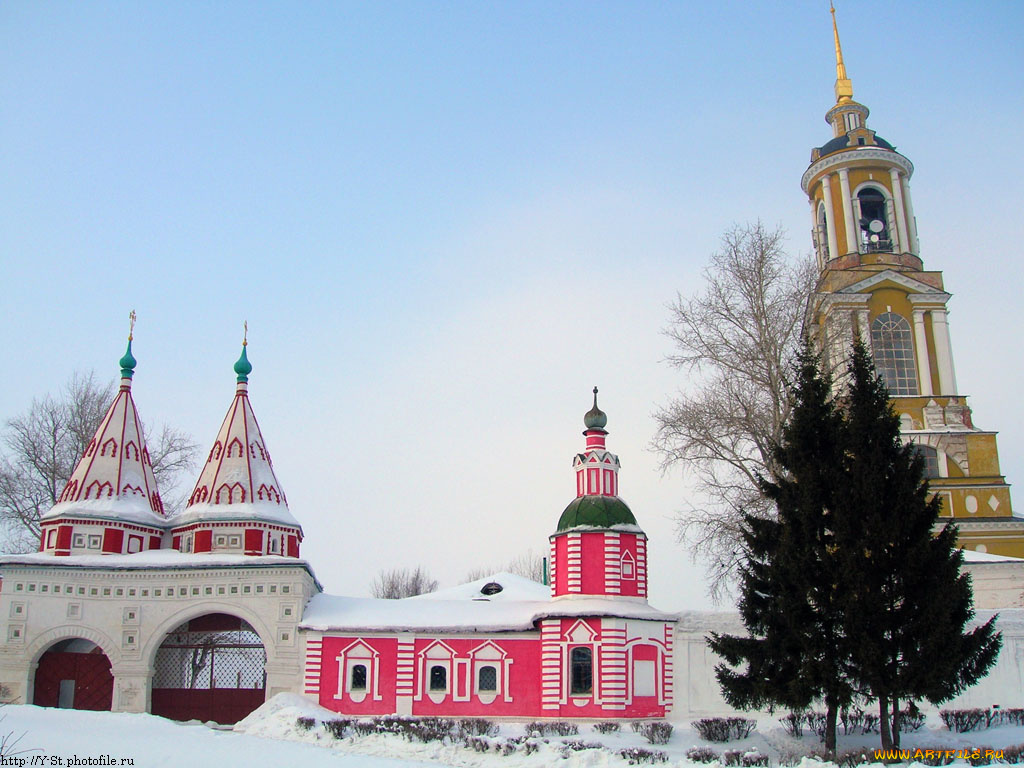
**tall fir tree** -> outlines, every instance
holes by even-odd
[[[963,555],[956,546],[957,530],[951,520],[939,528],[940,497],[930,495],[923,460],[912,445],[901,441],[898,416],[893,411],[885,384],[876,373],[867,349],[859,341],[854,347],[849,368],[849,390],[845,405],[844,491],[836,499],[836,552],[843,579],[839,597],[844,606],[845,626],[852,672],[861,693],[879,701],[882,748],[899,747],[901,702],[926,699],[936,704],[948,700],[984,676],[996,659],[1002,640],[992,620],[967,632],[963,630],[974,614],[970,576],[961,571]]]
[[[743,523],[744,561],[741,570],[739,611],[750,636],[712,634],[708,645],[725,660],[716,667],[716,675],[727,702],[740,709],[784,707],[799,710],[820,699],[827,709],[826,749],[835,753],[837,711],[849,703],[854,692],[848,679],[848,650],[843,633],[840,566],[835,543],[835,500],[841,484],[843,459],[843,419],[832,397],[832,383],[809,346],[799,355],[794,408],[773,457],[781,469],[779,481],[762,480],[762,490],[774,505],[778,516],[769,519],[746,513]]]

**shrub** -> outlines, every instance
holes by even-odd
[[[916,732],[925,724],[925,716],[917,710],[913,712],[906,710],[901,712],[900,717],[900,731],[906,733]]]
[[[399,720],[394,722],[392,726],[407,739],[411,741],[419,741],[424,743],[442,741],[447,737],[451,736],[455,724],[452,720],[441,718],[425,718],[418,720]],[[460,725],[460,736],[463,735],[461,731],[461,722]],[[495,726],[495,734],[498,728]]]
[[[1003,760],[1008,764],[1019,764],[1024,762],[1024,744],[1015,745],[1009,746],[1003,749]]]
[[[719,757],[718,753],[710,747],[693,747],[686,752],[686,758],[692,762],[701,763],[711,763],[717,761]]]
[[[296,719],[296,724],[299,729],[303,731],[310,731],[315,726],[316,722],[315,718],[309,717],[300,717]]]
[[[642,735],[650,744],[667,744],[673,731],[673,726],[667,722],[661,721],[634,721],[631,725],[633,731]]]
[[[995,763],[994,755],[994,750],[990,747],[975,747],[970,755],[966,757],[967,762],[973,766],[987,766]]]
[[[962,709],[958,710],[940,710],[940,717],[948,730],[955,731],[959,733],[974,731],[984,722],[988,725],[991,721],[987,710],[979,709]]]
[[[722,755],[722,766],[739,766],[741,763],[742,754],[743,754],[742,750],[726,750]]]
[[[741,761],[741,765],[750,768],[754,766],[760,766],[766,768],[769,764],[769,759],[766,754],[756,751],[748,751],[742,755]]]
[[[1014,708],[1000,710],[1000,720],[1002,725],[1015,725],[1019,726],[1024,725],[1024,709]]]
[[[804,714],[792,712],[786,716],[779,719],[785,730],[789,735],[795,738],[802,738],[803,732]]]
[[[325,721],[324,724],[325,729],[336,739],[340,739],[344,738],[345,734],[349,727],[354,725],[351,720],[339,719],[335,719],[333,720]]]
[[[482,718],[468,718],[460,719],[456,724],[456,731],[459,738],[470,735],[489,736],[496,736],[499,732],[499,726],[495,723],[489,720]]]
[[[602,734],[607,734],[618,733],[620,730],[620,723],[611,721],[595,723],[594,730]]]
[[[572,752],[594,749],[603,749],[603,745],[599,743],[588,743],[581,740],[567,740],[560,745],[561,754],[563,758],[568,758]]]
[[[467,735],[462,740],[464,746],[476,752],[484,753],[489,751],[491,744],[486,738],[479,736]]]
[[[715,742],[726,742],[734,739],[738,740],[748,737],[756,725],[756,720],[734,717],[732,718],[706,718],[693,722],[694,727],[702,739]]]
[[[619,750],[617,754],[624,759],[631,765],[637,765],[643,763],[648,763],[652,764],[662,762],[667,762],[668,757],[665,752],[653,750],[649,750],[642,748],[634,747]]]
[[[535,733],[541,736],[552,736],[550,735],[564,736],[577,735],[579,731],[577,724],[561,721],[536,721],[527,724],[525,727],[526,733],[530,734]]]

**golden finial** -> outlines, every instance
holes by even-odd
[[[247,324],[247,320],[246,319],[243,323],[244,332],[243,337],[243,347],[248,345],[247,344],[247,332],[248,328]]]
[[[837,26],[834,3],[830,0],[830,11],[832,16],[836,61],[836,73],[835,92],[837,104],[852,100],[853,93],[852,82],[847,76],[841,48],[840,40]]]
[[[136,314],[135,309],[131,310],[129,315],[130,323],[130,329],[128,339],[129,342],[133,340],[133,333],[134,327],[136,320]]]

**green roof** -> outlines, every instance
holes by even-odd
[[[575,499],[566,508],[559,519],[557,530],[561,531],[581,526],[609,528],[616,525],[637,525],[636,520],[626,503],[617,497],[586,495]]]

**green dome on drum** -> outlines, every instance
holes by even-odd
[[[558,522],[557,531],[562,531],[581,526],[604,528],[610,528],[616,525],[637,525],[634,515],[624,501],[617,497],[592,495],[587,495],[576,498],[568,505],[562,514]]]

